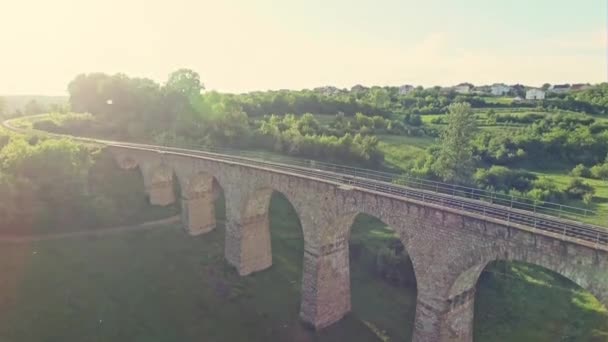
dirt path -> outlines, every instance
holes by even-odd
[[[4,242],[19,243],[28,242],[69,238],[89,236],[102,236],[127,232],[148,230],[158,228],[168,224],[176,223],[180,221],[180,216],[176,215],[168,218],[144,223],[140,224],[98,229],[89,231],[81,231],[53,234],[43,234],[26,236],[8,235],[0,235],[0,242]]]

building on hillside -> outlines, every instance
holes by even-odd
[[[559,84],[557,85],[552,85],[548,90],[550,93],[561,94],[568,92],[570,89],[570,85],[568,84]]]
[[[570,87],[570,91],[579,91],[588,89],[592,87],[591,85],[587,83],[588,84],[574,84]]]
[[[456,93],[463,94],[467,94],[471,93],[472,89],[473,89],[473,85],[469,83],[462,83],[457,85],[452,88]]]
[[[545,91],[542,90],[537,88],[530,88],[532,89],[528,89],[526,93],[526,99],[529,100],[544,100],[545,98]]]
[[[491,94],[495,96],[502,96],[506,95],[511,91],[511,87],[508,86],[504,84],[493,84],[491,87]]]
[[[400,95],[404,95],[414,90],[414,87],[411,85],[403,85],[399,87],[398,92]]]

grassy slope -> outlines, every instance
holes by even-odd
[[[435,139],[431,137],[414,137],[390,135],[380,135],[378,137],[380,141],[379,148],[385,155],[385,162],[392,168],[397,169],[394,171],[402,171],[406,169],[410,161],[415,160],[420,155],[424,153],[424,149],[432,144]]]
[[[303,328],[298,319],[303,242],[298,222],[288,203],[275,196],[272,203],[271,225],[274,266],[269,270],[241,278],[223,261],[223,228],[196,238],[189,237],[176,226],[151,231],[127,233],[123,235],[1,246],[0,269],[4,275],[0,280],[0,341],[15,342],[63,341],[332,341],[408,341],[413,324],[415,291],[410,289],[397,288],[373,278],[368,260],[352,264],[352,296],[354,312],[339,323],[317,334]],[[588,294],[582,294],[570,283],[518,265],[510,271],[509,278],[484,279],[477,296],[476,341],[556,341],[567,335],[570,341],[591,341],[587,336],[598,335],[593,341],[608,341],[608,316]],[[364,242],[369,250],[376,250],[392,233],[377,220],[362,217],[353,228],[353,238]],[[548,287],[547,282],[558,284],[560,289]]]
[[[586,222],[599,225],[606,226],[608,225],[606,218],[608,218],[608,183],[605,181],[593,179],[584,179],[585,182],[591,185],[595,188],[595,192],[593,201],[590,208],[595,211],[595,215],[591,215],[588,217],[581,219]],[[568,175],[565,171],[538,171],[534,173],[539,177],[541,176],[549,178],[561,187],[566,187],[573,177]],[[569,203],[574,206],[583,207],[579,200]]]

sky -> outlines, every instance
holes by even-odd
[[[67,85],[77,74],[90,72],[125,73],[130,76],[147,77],[163,83],[171,71],[185,67],[197,71],[207,89],[231,92],[274,89],[299,89],[330,85],[346,88],[356,84],[373,85],[451,85],[465,81],[477,84],[500,82],[539,85],[544,83],[605,82],[608,77],[606,47],[608,0],[315,0],[0,0],[0,94],[30,94],[61,95],[67,93]]]

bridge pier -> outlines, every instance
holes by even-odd
[[[206,233],[211,231],[216,228],[215,207],[215,197],[212,192],[200,193],[195,198],[182,197],[181,203],[182,209],[182,221],[186,230],[190,235],[194,236]]]
[[[244,276],[259,271],[264,270],[272,266],[272,251],[268,212],[264,214],[246,218],[241,222],[240,247],[240,263],[236,265],[239,275]]]
[[[161,206],[166,206],[175,202],[175,193],[173,183],[173,170],[168,166],[164,164],[142,163],[140,166],[144,182],[144,186],[145,190],[148,195],[150,204]]]
[[[225,249],[225,257],[228,263],[235,267],[239,275],[243,276],[269,268],[272,264],[271,242],[268,224],[268,215],[251,218],[243,222],[229,218],[226,224]]]
[[[164,181],[150,184],[145,187],[146,192],[149,197],[150,204],[155,205],[162,206],[166,206],[171,204],[175,202],[175,196],[172,181]]]
[[[351,309],[349,258],[348,240],[345,240],[325,246],[318,251],[305,248],[304,259],[304,268],[302,286],[302,294],[300,316],[303,321],[316,329],[322,329],[342,319]]]
[[[418,295],[417,301],[413,342],[473,342],[473,327],[475,290],[474,286],[472,289],[450,299],[433,297],[431,295],[422,293]]]

